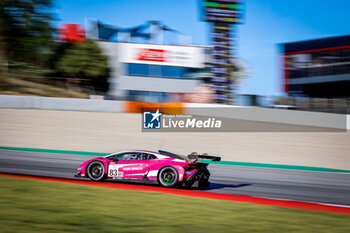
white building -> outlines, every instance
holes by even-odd
[[[198,88],[204,83],[197,73],[204,69],[206,60],[210,58],[206,54],[206,49],[202,47],[194,46],[162,45],[150,44],[124,43],[97,41],[98,44],[109,58],[109,65],[111,69],[111,76],[109,79],[109,95],[113,98],[149,102],[158,102],[177,101],[176,98],[180,98],[187,93],[196,93]]]

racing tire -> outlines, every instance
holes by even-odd
[[[99,161],[92,161],[88,166],[86,171],[87,177],[93,181],[101,181],[105,179],[105,169],[103,163]]]
[[[165,187],[175,187],[178,183],[178,174],[177,170],[173,167],[164,167],[159,171],[158,176],[158,183]]]

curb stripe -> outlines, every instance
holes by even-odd
[[[297,170],[310,171],[329,172],[331,172],[350,173],[350,170],[339,169],[327,168],[319,167],[305,166],[291,165],[275,164],[257,163],[249,162],[245,162],[225,161],[215,162],[208,160],[203,160],[203,162],[211,164],[212,164],[233,165],[238,166],[261,167],[266,168],[284,169]]]
[[[115,183],[109,182],[96,182],[83,180],[79,180],[59,178],[41,177],[37,176],[25,175],[19,175],[0,173],[0,176],[5,177],[28,179],[45,181],[58,182],[81,185],[86,185],[98,187],[121,189],[137,191],[141,191],[156,192],[177,195],[211,199],[231,201],[249,203],[263,205],[283,207],[286,208],[299,209],[311,211],[327,212],[332,213],[345,214],[350,215],[350,208],[346,207],[328,205],[324,204],[304,202],[299,201],[283,200],[274,199],[257,197],[253,197],[240,195],[215,193],[192,190],[185,190],[181,189],[167,188],[156,186],[150,186],[134,184]]]
[[[350,173],[350,170],[341,169],[325,168],[321,167],[305,166],[292,165],[274,164],[262,163],[244,162],[230,161],[226,161],[214,162],[210,160],[203,160],[203,162],[210,164],[230,165],[239,166],[258,167],[267,168],[282,169],[297,170],[308,171],[327,172]],[[46,153],[69,154],[77,155],[100,156],[105,156],[111,153],[96,152],[76,151],[66,150],[44,149],[34,148],[14,147],[10,147],[0,146],[0,150],[7,150],[24,151],[37,152]]]
[[[23,151],[38,152],[45,153],[49,153],[68,154],[82,155],[97,156],[104,156],[109,154],[110,153],[94,152],[78,151],[62,150],[46,149],[32,148],[14,147],[10,147],[0,146],[0,150],[8,150]]]

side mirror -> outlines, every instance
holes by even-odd
[[[120,160],[114,157],[113,160],[114,162],[118,162]]]

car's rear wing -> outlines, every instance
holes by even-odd
[[[158,150],[159,153],[163,155],[178,159],[182,160],[186,160],[186,156],[175,154],[174,153],[162,150]]]
[[[215,156],[210,156],[206,153],[202,154],[198,154],[195,152],[194,152],[190,154],[186,157],[190,160],[197,159],[197,160],[200,159],[207,159],[213,161],[221,161],[221,157]]]
[[[160,150],[158,152],[163,155],[165,155],[174,158],[187,161],[190,160],[195,160],[202,159],[200,160],[206,159],[214,161],[221,161],[221,157],[215,156],[210,156],[206,153],[202,154],[199,154],[195,152],[193,152],[190,154],[186,156],[175,154],[171,152]]]

